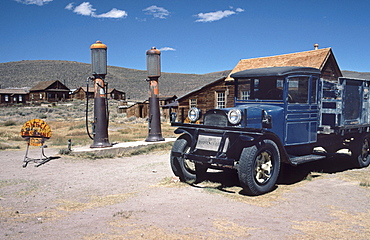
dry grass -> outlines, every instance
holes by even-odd
[[[89,145],[93,142],[87,135],[85,123],[85,101],[74,101],[66,104],[52,105],[46,105],[34,107],[25,107],[19,106],[7,107],[3,107],[0,116],[0,150],[13,149],[26,149],[26,143],[20,135],[21,128],[25,122],[35,118],[41,118],[49,125],[52,131],[52,136],[46,143],[47,147],[62,148],[66,148],[68,143],[68,139],[71,139],[72,147]],[[148,135],[148,125],[145,119],[127,118],[125,114],[116,112],[117,101],[110,101],[110,115],[108,131],[109,139],[111,143],[119,142],[138,141],[144,140]],[[175,137],[174,130],[169,123],[162,122],[162,133],[163,137]],[[93,118],[92,110],[90,107],[89,112],[89,118]],[[91,125],[89,129],[91,132]]]
[[[335,219],[331,221],[294,221],[293,229],[299,230],[303,232],[303,235],[296,235],[293,239],[363,239],[367,239],[370,235],[370,211],[366,212],[357,213],[353,213],[337,209],[332,207],[331,210],[331,214]]]

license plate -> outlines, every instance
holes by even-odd
[[[217,151],[220,145],[222,137],[218,136],[202,135],[200,135],[199,134],[197,143],[196,148],[201,150],[216,151]]]

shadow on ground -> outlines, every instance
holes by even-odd
[[[303,164],[297,166],[293,166],[286,164],[282,164],[280,171],[279,177],[277,181],[277,185],[290,185],[295,184],[308,178],[308,177],[313,178],[320,176],[320,173],[336,173],[345,171],[357,168],[356,167],[353,161],[348,154],[338,153],[334,155],[321,160],[311,162]],[[204,181],[208,181],[216,184],[215,189],[222,191],[227,192],[227,188],[236,187],[240,187],[237,171],[235,170],[226,170],[222,171],[210,171],[206,172],[202,178],[197,181],[193,186],[195,187],[199,187],[197,184]],[[239,194],[246,195],[242,190]]]

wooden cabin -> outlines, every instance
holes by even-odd
[[[126,112],[128,118],[129,117],[134,116],[138,118],[147,118],[149,114],[149,100],[146,100],[142,102],[137,102],[134,104],[129,106],[127,105],[119,106],[119,109],[121,109],[121,112]],[[173,96],[159,96],[160,114],[163,118],[168,119],[170,118],[171,111],[174,112],[173,108],[168,108],[167,105],[174,103],[177,97],[176,95],[171,95]]]
[[[203,86],[188,93],[182,96],[177,99],[178,105],[178,112],[177,121],[186,121],[188,110],[193,107],[196,107],[202,110],[203,113],[210,109],[219,108],[230,107],[234,107],[234,86],[230,85],[225,81],[226,77],[221,78]]]
[[[108,98],[118,100],[124,100],[126,99],[126,95],[125,92],[121,91],[118,90],[114,88],[109,88],[107,94],[108,94]],[[77,99],[81,100],[86,99],[87,89],[87,87],[78,87],[71,95],[71,96],[73,99]],[[88,93],[89,99],[93,99],[94,97],[94,88],[92,87],[90,88],[89,86]]]
[[[118,89],[112,88],[110,89],[108,89],[108,98],[118,100],[126,100],[126,96],[125,92],[117,90]]]
[[[63,101],[69,99],[69,95],[70,89],[68,88],[58,80],[54,80],[50,81],[46,81],[40,82],[35,86],[29,90],[29,101],[36,102],[54,102]]]
[[[71,98],[76,99],[77,99],[81,100],[86,99],[87,89],[86,87],[80,87],[78,88],[72,92],[71,97]],[[89,99],[93,99],[94,97],[94,88],[92,87],[88,89],[88,93]]]
[[[249,69],[269,67],[300,66],[319,68],[322,73],[321,77],[325,79],[334,81],[338,79],[338,77],[342,77],[342,74],[332,51],[331,48],[317,49],[315,45],[315,50],[301,52],[274,56],[248,59],[241,59],[238,63],[226,78],[221,78],[192,91],[177,99],[178,103],[178,121],[186,120],[188,110],[192,107],[196,107],[202,110],[203,115],[208,110],[215,108],[232,107],[234,106],[234,94],[233,79],[229,76],[233,73]]]
[[[24,104],[28,101],[29,92],[27,90],[23,89],[0,89],[0,104],[15,104],[19,103]]]

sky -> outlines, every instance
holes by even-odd
[[[331,0],[164,0],[18,0],[1,0],[0,31],[1,40],[0,63],[27,60],[63,60],[90,63],[90,45],[99,40],[108,46],[108,65],[142,70],[146,70],[146,51],[154,46],[161,51],[161,72],[186,73],[200,74],[233,69],[240,59],[263,57],[312,50],[315,43],[319,43],[319,48],[331,47],[341,70],[347,70],[363,72],[370,72],[370,0]]]

